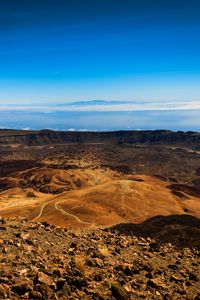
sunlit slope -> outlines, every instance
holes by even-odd
[[[143,176],[145,175],[136,176],[124,175],[124,179],[116,177],[112,174],[104,174],[99,170],[89,170],[86,181],[91,181],[92,183],[85,184],[82,188],[64,192],[58,195],[49,195],[44,198],[38,194],[38,198],[32,199],[26,199],[21,203],[12,205],[12,203],[5,206],[0,209],[0,215],[8,217],[20,216],[24,216],[33,221],[46,221],[52,224],[56,224],[61,226],[84,227],[108,226],[123,222],[128,222],[139,223],[153,216],[162,215],[171,215],[188,213],[200,218],[200,199],[197,197],[186,195],[186,198],[181,198],[174,194],[167,188],[168,183],[152,176]]]

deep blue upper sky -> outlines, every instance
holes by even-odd
[[[54,0],[7,0],[0,2],[0,103],[17,103],[28,102],[32,103],[49,102],[62,102],[85,99],[142,100],[141,99],[177,100],[200,101],[200,0],[120,0],[92,0]]]

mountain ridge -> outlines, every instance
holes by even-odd
[[[77,131],[54,131],[49,129],[39,130],[41,131],[33,130],[26,130],[28,131],[23,130],[1,129],[0,132],[0,145],[8,144],[36,145],[62,144],[69,143],[102,143],[109,144],[107,143],[122,144],[148,144],[152,145],[155,144],[172,145],[190,147],[193,149],[200,149],[200,133],[190,131],[186,132],[180,131],[161,130],[131,131],[111,131],[97,132],[87,131],[83,132]]]

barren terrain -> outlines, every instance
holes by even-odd
[[[78,300],[122,300],[151,299],[160,300],[164,299],[171,300],[198,300],[200,296],[200,250],[199,245],[200,221],[194,217],[182,216],[156,217],[140,225],[131,228],[132,232],[123,226],[124,235],[121,227],[104,230],[94,230],[87,232],[76,232],[51,225],[46,222],[29,222],[25,219],[19,218],[10,220],[0,219],[0,229],[1,233],[0,246],[0,299],[35,299],[56,300],[61,299]]]
[[[77,143],[77,141],[60,144],[50,143],[48,130],[46,138],[44,130],[42,141],[46,140],[47,145],[39,144],[32,146],[28,144],[24,145],[24,139],[18,144],[11,142],[13,138],[8,133],[9,139],[5,138],[0,147],[0,165],[1,169],[0,184],[0,215],[4,217],[24,216],[31,221],[47,221],[51,224],[76,228],[92,228],[112,226],[121,223],[140,223],[154,216],[163,215],[189,214],[196,217],[200,217],[200,186],[200,155],[198,147],[191,147],[190,140],[181,147],[174,142],[170,145],[163,142],[163,132],[161,139],[149,144],[148,139],[141,143],[135,142],[115,143],[110,140],[96,140],[88,142],[88,136],[86,132],[86,142]]]
[[[167,131],[149,132],[83,133],[65,133],[48,131],[34,132],[0,130],[0,258],[0,299],[67,299],[100,300],[159,299],[196,300],[200,299],[199,248],[200,220],[200,135],[196,133],[176,133]]]

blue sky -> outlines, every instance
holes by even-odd
[[[9,0],[0,2],[0,103],[8,102],[12,103],[27,102],[34,103],[41,102],[64,102],[74,100],[102,99],[123,100],[152,99],[199,100],[200,92],[200,17],[200,3],[196,0],[187,1],[171,0],[166,1],[132,0],[110,0],[92,1],[84,0],[68,1],[36,0],[22,1]]]
[[[99,99],[125,101],[145,101],[144,110],[154,101],[160,102],[189,103],[192,110],[197,107],[192,104],[200,101],[200,2],[196,0],[170,0],[166,1],[156,0],[100,0],[70,0],[39,0],[7,0],[0,2],[0,106],[10,104],[17,106],[22,104],[39,105],[66,103],[74,101]]]

